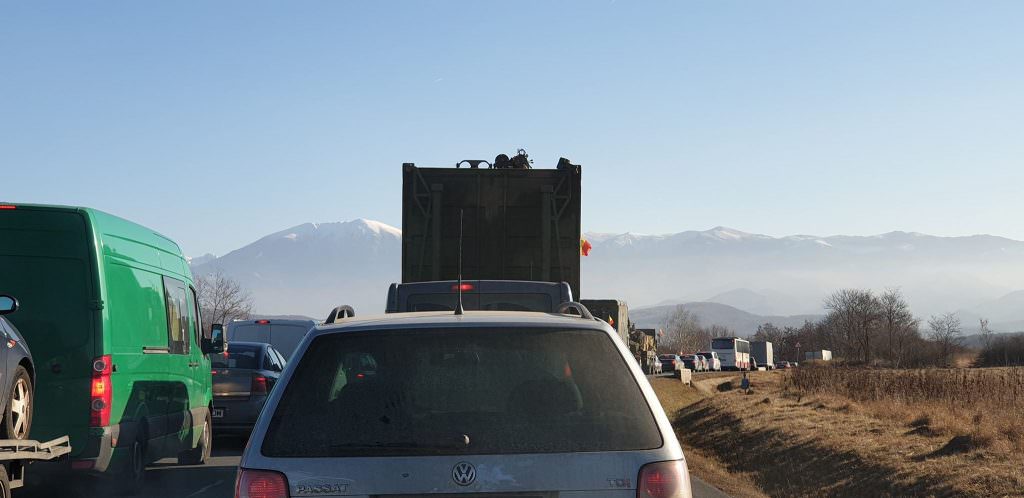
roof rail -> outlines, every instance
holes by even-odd
[[[331,324],[339,322],[345,318],[350,318],[355,316],[354,309],[348,305],[342,305],[334,308],[330,313],[325,321],[325,324]]]
[[[560,304],[556,310],[557,313],[562,314],[578,315],[579,316],[586,319],[591,320],[595,319],[591,313],[583,304],[576,302],[565,302]],[[572,313],[571,311],[575,311],[577,313]]]

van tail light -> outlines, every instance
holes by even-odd
[[[90,414],[90,427],[105,427],[110,425],[110,419],[112,400],[112,386],[111,375],[113,370],[111,356],[105,355],[95,359],[93,363],[93,370],[91,379]]]
[[[462,283],[460,284],[456,284],[451,286],[452,292],[459,292],[460,290],[463,292],[469,292],[474,290],[474,285],[470,283]]]
[[[267,386],[267,378],[262,375],[254,375],[252,379],[251,388],[251,394],[267,394],[268,391]]]
[[[681,460],[650,463],[641,468],[637,482],[637,498],[691,498],[691,488],[689,476],[685,461]]]
[[[240,468],[236,479],[235,498],[289,498],[287,478],[281,473],[261,470],[253,470]]]

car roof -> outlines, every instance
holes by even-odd
[[[272,318],[268,319],[244,319],[246,320],[237,319],[233,320],[227,324],[236,326],[248,324],[253,325],[307,325],[311,323],[316,323],[316,320],[310,319],[277,319]],[[264,321],[268,323],[258,323]]]
[[[261,342],[245,341],[231,341],[227,344],[229,344],[229,351],[231,346],[242,346],[261,347],[270,346],[270,344]]]
[[[321,334],[351,330],[409,328],[471,327],[478,326],[501,327],[519,326],[534,327],[551,327],[582,328],[607,331],[612,330],[605,322],[595,319],[587,319],[573,315],[550,313],[515,311],[466,311],[461,316],[449,311],[437,312],[410,312],[347,318],[335,323],[316,326],[311,334]]]

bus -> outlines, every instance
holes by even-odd
[[[717,353],[720,359],[722,370],[749,370],[751,366],[750,355],[751,350],[749,341],[739,338],[732,337],[728,338],[716,338],[712,340],[711,345],[712,351]]]

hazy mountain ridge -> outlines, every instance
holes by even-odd
[[[770,322],[779,327],[791,326],[796,327],[803,325],[805,321],[817,321],[822,315],[765,316],[753,313],[720,303],[705,301],[634,309],[629,310],[630,319],[640,328],[662,328],[666,327],[673,314],[681,307],[693,313],[699,318],[701,325],[720,325],[728,328],[741,337],[746,337],[752,335],[756,332],[758,325]]]
[[[776,317],[783,326],[791,316],[798,326],[804,317],[822,315],[822,299],[839,287],[873,288],[900,287],[905,292],[917,316],[960,310],[966,331],[976,325],[977,316],[987,316],[993,329],[1006,332],[1024,324],[1024,291],[1017,292],[1024,278],[1024,242],[993,236],[939,237],[909,232],[895,232],[874,236],[827,236],[799,235],[780,237],[752,234],[722,226],[707,230],[658,235],[587,233],[593,248],[589,257],[583,257],[583,298],[624,298],[640,316],[643,303],[678,304],[717,303],[750,315],[711,314],[706,305],[704,322],[716,317],[739,330],[766,318]],[[239,280],[253,293],[257,313],[320,316],[338,304],[350,304],[363,314],[383,311],[387,285],[400,279],[401,230],[381,222],[359,219],[347,222],[304,224],[278,231],[221,257],[204,256],[193,260],[193,271],[200,275],[220,270]]]

